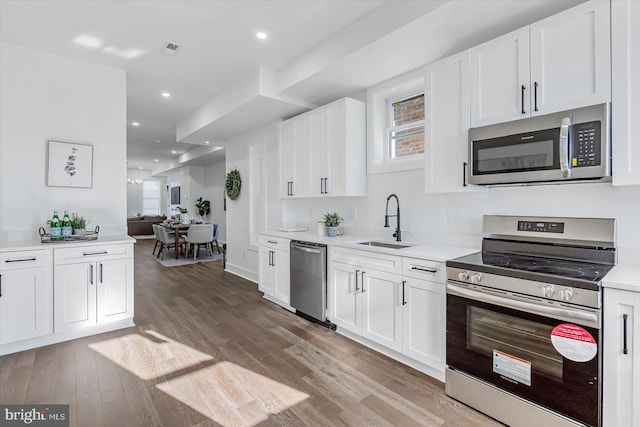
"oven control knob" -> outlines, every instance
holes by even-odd
[[[570,288],[564,288],[559,291],[558,295],[560,299],[560,300],[568,302],[572,301],[574,294],[573,290]]]
[[[551,298],[554,294],[554,287],[550,285],[546,285],[541,287],[541,292],[543,297],[546,298]]]
[[[469,278],[469,273],[466,271],[462,271],[458,273],[458,276],[459,280],[464,281],[468,280]]]
[[[482,279],[482,275],[479,273],[474,273],[471,277],[471,279],[472,283],[476,284],[480,283]]]

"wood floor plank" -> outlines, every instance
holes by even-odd
[[[501,424],[445,396],[442,383],[265,300],[255,284],[223,271],[220,261],[166,268],[142,252],[150,252],[154,241],[138,241],[135,247],[135,327],[0,357],[0,403],[69,403],[71,426],[233,427],[250,426],[448,426],[495,427]]]

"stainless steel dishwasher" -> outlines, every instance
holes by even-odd
[[[297,313],[310,320],[317,321],[331,327],[326,321],[327,291],[327,246],[321,244],[292,240],[290,246],[290,303]]]

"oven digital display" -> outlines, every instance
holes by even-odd
[[[564,233],[564,222],[547,222],[525,221],[518,221],[518,231],[542,232],[553,233]]]

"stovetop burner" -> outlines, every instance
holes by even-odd
[[[504,268],[558,276],[574,279],[581,279],[595,282],[599,282],[611,268],[611,265],[592,263],[559,259],[550,259],[526,255],[491,252],[483,252],[481,255],[482,263],[487,266],[494,266]]]

